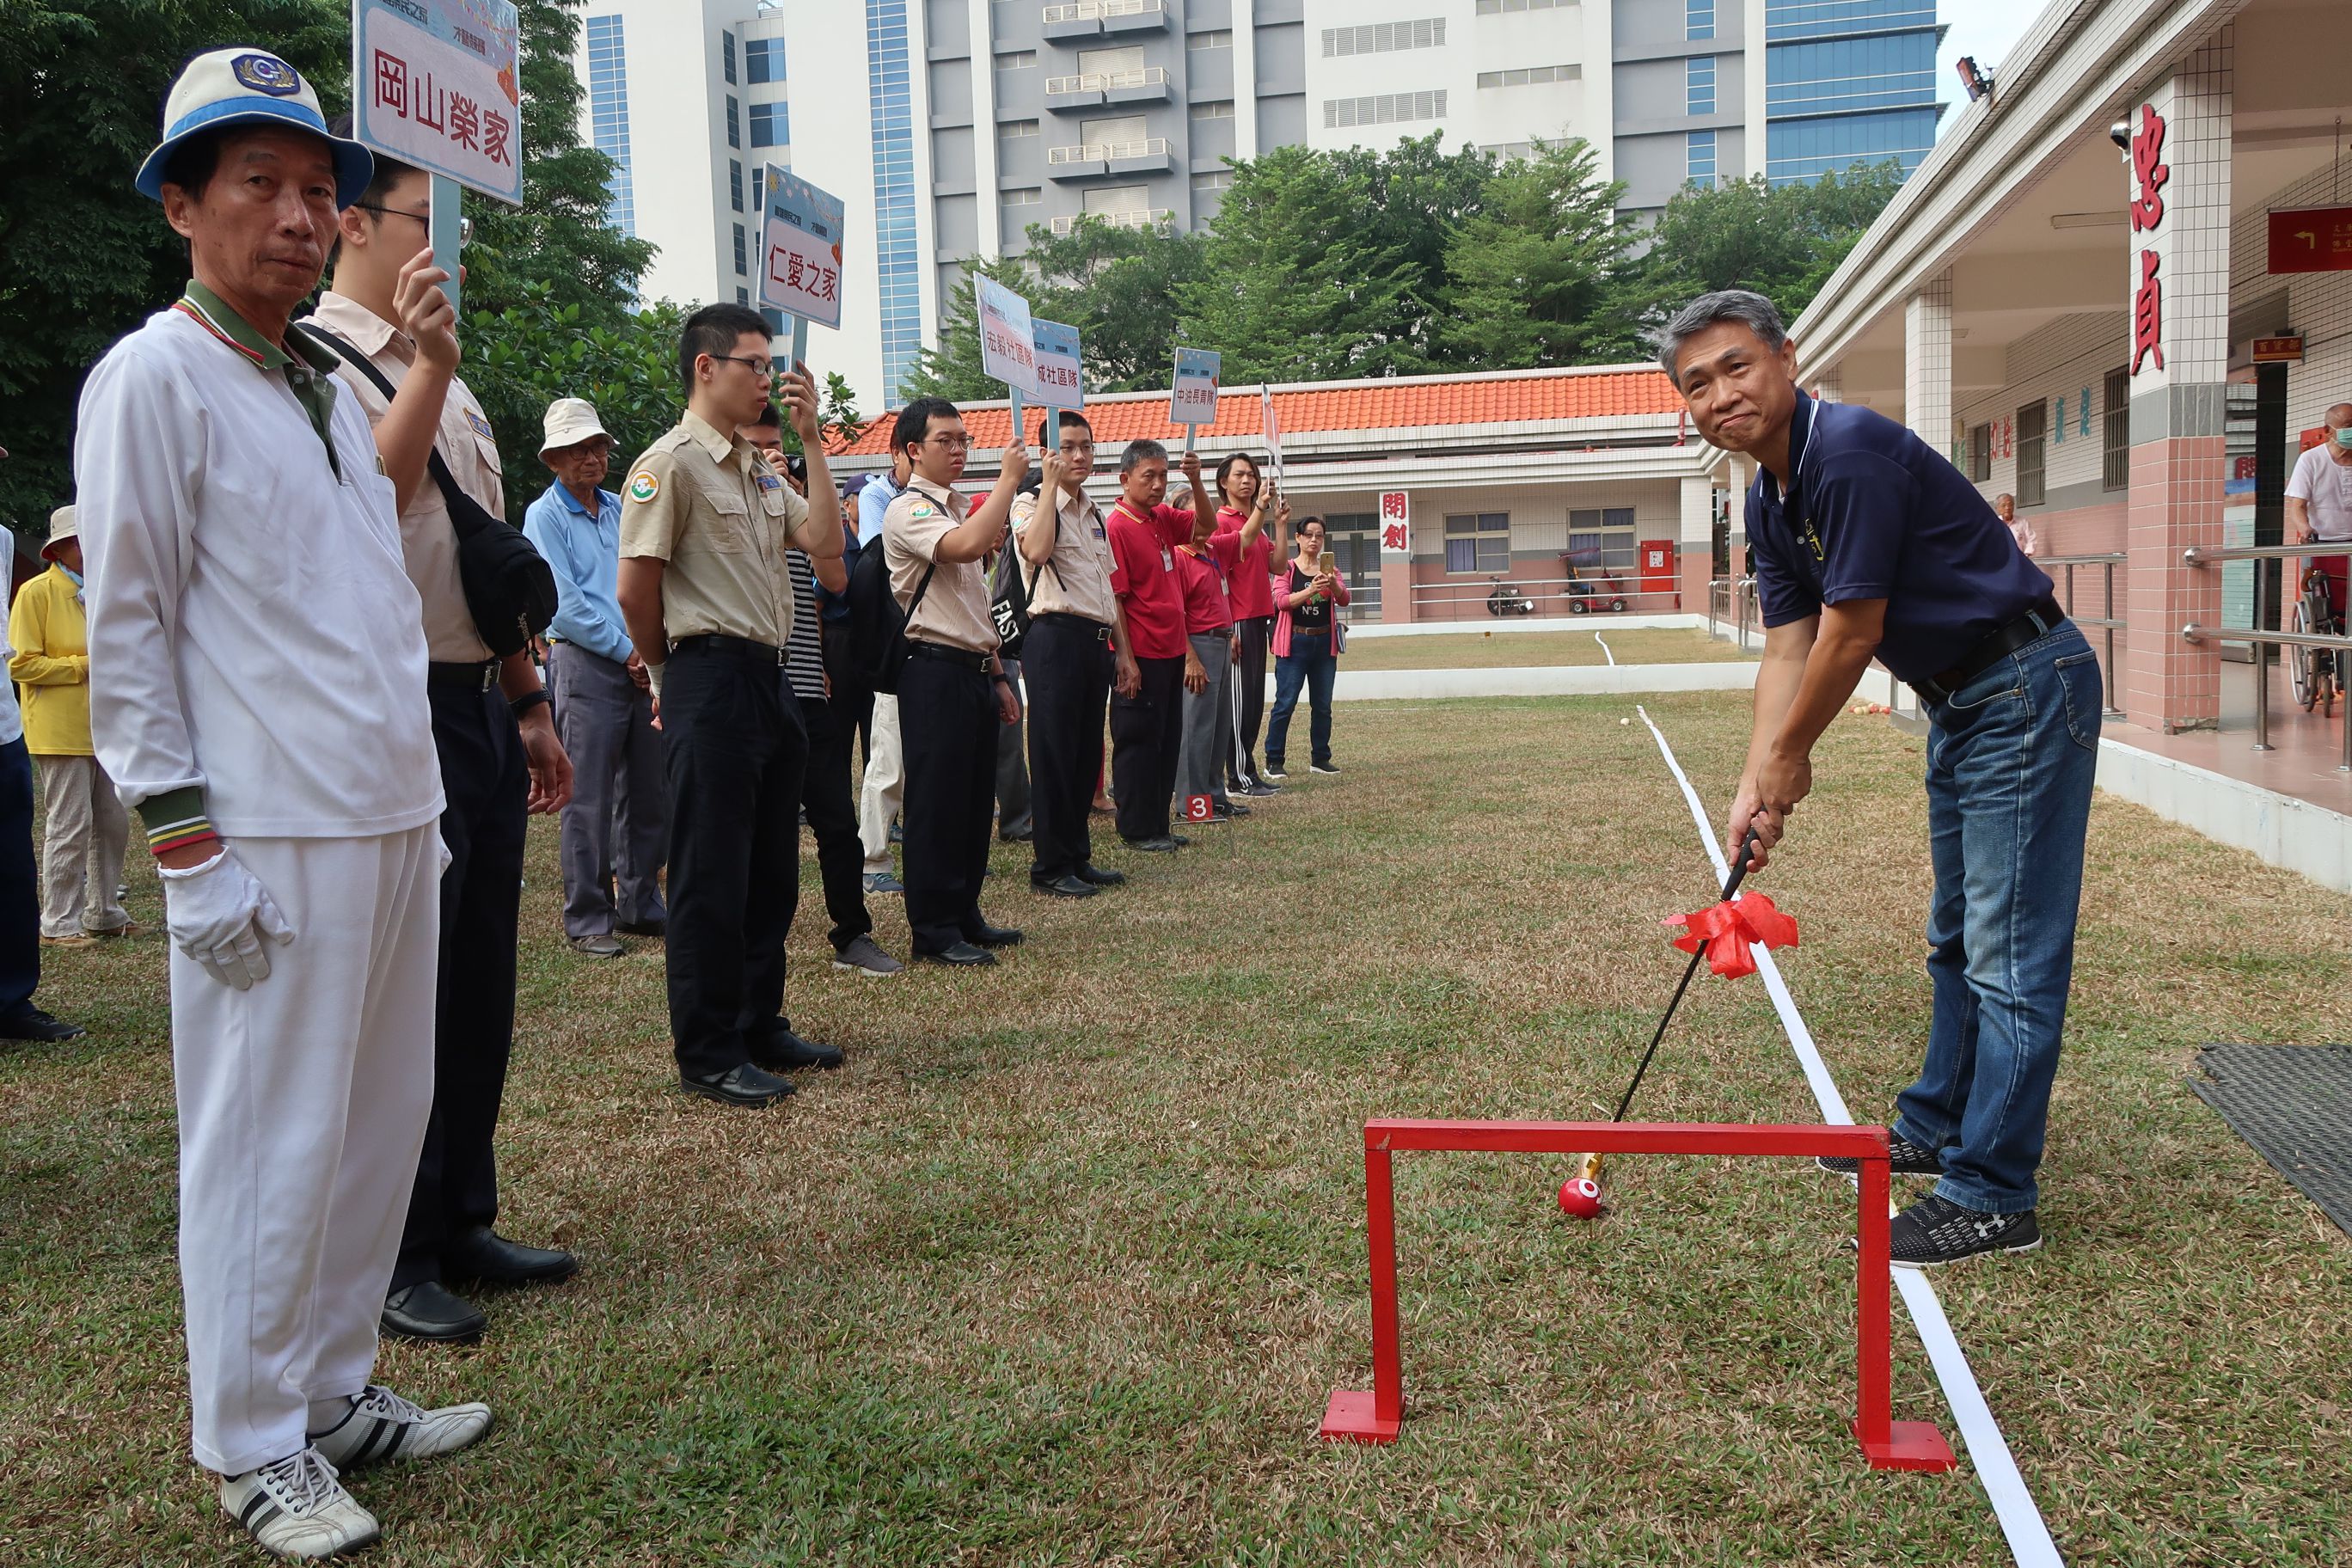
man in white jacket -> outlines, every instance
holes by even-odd
[[[323,1557],[374,1540],[377,1521],[341,1488],[336,1467],[449,1452],[480,1437],[491,1414],[478,1404],[427,1412],[371,1383],[378,1325],[431,1102],[441,793],[426,697],[421,603],[403,567],[398,509],[415,486],[458,354],[441,271],[423,254],[404,272],[397,304],[420,356],[382,433],[415,459],[387,477],[363,411],[335,389],[333,353],[289,324],[320,279],[339,212],[368,184],[371,155],[329,135],[311,89],[287,62],[259,49],[229,47],[191,60],[166,100],[163,139],[137,177],[191,248],[188,293],[114,346],[91,373],[82,395],[75,453],[93,664],[107,671],[92,696],[93,742],[102,765],[142,818],[165,891],[180,1151],[180,1241],[196,1460],[222,1475],[223,1507],[279,1556]]]

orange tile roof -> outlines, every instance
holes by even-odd
[[[1685,405],[1665,374],[1656,370],[1626,369],[1505,377],[1475,376],[1454,379],[1380,380],[1273,393],[1277,418],[1284,434],[1678,415]],[[1169,423],[1166,394],[1115,395],[1087,404],[1098,445],[1116,446],[1144,437],[1180,444],[1185,427]],[[1222,391],[1216,423],[1200,429],[1200,445],[1216,447],[1264,432],[1259,388]],[[1000,449],[1008,443],[1010,409],[1001,403],[963,406],[965,422],[977,448]],[[835,455],[886,456],[895,411],[875,420]]]

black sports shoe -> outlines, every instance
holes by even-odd
[[[1929,1268],[1990,1252],[2019,1253],[2039,1248],[2041,1238],[2035,1211],[1999,1214],[1972,1210],[1931,1193],[1890,1221],[1889,1240],[1891,1263],[1897,1268]]]
[[[1898,1135],[1890,1133],[1891,1173],[1897,1175],[1941,1175],[1942,1166],[1938,1152],[1917,1145]],[[1858,1158],[1840,1156],[1817,1157],[1817,1165],[1821,1170],[1843,1176],[1857,1183],[1861,1162]]]

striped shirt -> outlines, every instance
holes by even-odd
[[[788,679],[795,697],[803,701],[824,700],[827,695],[822,651],[820,621],[815,607],[815,579],[810,558],[799,549],[789,549],[784,552],[793,596],[793,613],[786,647],[786,668]]]

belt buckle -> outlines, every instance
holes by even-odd
[[[486,694],[495,688],[499,675],[499,664],[495,659],[485,664],[482,670],[482,682],[481,690]]]

